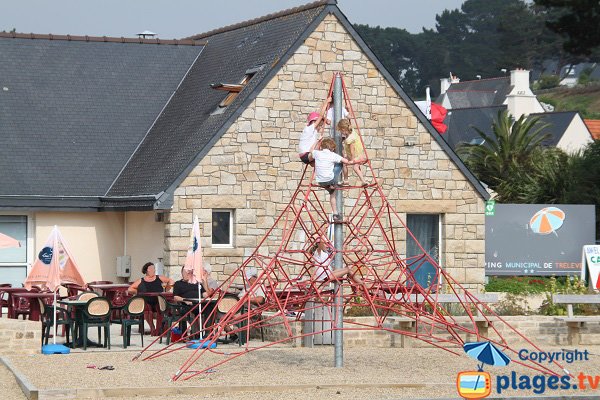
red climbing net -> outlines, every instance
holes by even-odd
[[[326,192],[314,183],[313,167],[305,167],[300,183],[288,203],[253,252],[209,298],[202,302],[205,308],[203,314],[204,347],[186,351],[187,358],[171,379],[189,379],[245,354],[292,340],[339,330],[381,330],[417,339],[457,355],[463,355],[462,344],[471,341],[490,341],[505,352],[514,362],[543,373],[555,375],[562,374],[563,367],[557,363],[543,365],[534,361],[518,359],[516,348],[510,346],[505,337],[518,338],[513,344],[541,351],[533,342],[516,330],[441,268],[434,257],[422,247],[387,199],[374,174],[371,164],[367,159],[366,168],[372,179],[368,186],[341,186],[346,203],[342,224],[344,232],[342,250],[338,252],[333,247],[331,219],[323,199]],[[286,336],[270,342],[246,341],[240,351],[224,353],[209,347],[221,338],[234,334],[249,338],[251,332],[273,331],[275,327]],[[135,359],[149,360],[187,348],[187,341],[198,333],[191,329],[197,317],[178,340],[165,346],[157,346],[158,338],[138,355]],[[335,297],[341,295],[343,311],[353,308],[368,309],[373,316],[368,322],[354,318],[343,318],[343,326],[336,326],[334,315]],[[314,273],[318,267],[329,263],[339,252],[350,272],[342,277],[321,278]],[[316,262],[312,252],[319,240],[325,240],[329,251],[327,261]],[[206,352],[223,353],[223,359],[216,364],[196,366]],[[342,80],[345,105],[361,140],[360,130],[350,102],[347,89]],[[259,269],[258,279],[251,285],[243,272],[252,267]],[[412,257],[402,257],[407,241],[413,242],[418,250]],[[264,303],[257,305],[249,302],[258,289],[264,293]],[[443,299],[449,296],[455,299],[452,307]],[[246,290],[240,299],[235,295],[241,287]],[[311,327],[310,332],[297,328],[303,324]],[[194,308],[181,319],[198,312]],[[170,335],[169,325],[162,336]]]

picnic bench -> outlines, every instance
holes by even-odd
[[[580,330],[586,323],[593,322],[600,322],[600,316],[576,316],[573,312],[573,304],[600,304],[600,295],[593,294],[587,295],[557,294],[553,294],[552,299],[554,304],[567,304],[567,316],[559,316],[554,318],[555,321],[565,323],[568,328],[568,333],[567,340],[569,345],[578,345],[581,341],[581,334]]]
[[[463,295],[449,294],[431,294],[429,297],[432,303],[437,303],[442,305],[455,304],[473,304],[469,298]],[[472,321],[476,323],[477,328],[482,336],[488,336],[489,319],[484,316],[478,311],[471,317],[467,315],[463,316],[451,316],[457,322],[468,322]],[[391,316],[386,319],[393,324],[395,328],[408,332],[415,327],[415,319],[404,316]],[[498,302],[498,294],[482,293],[475,296],[479,304],[490,304]],[[415,303],[417,302],[421,303],[425,302],[425,296],[414,294],[410,296],[410,301]],[[404,335],[401,340],[401,347],[405,347]]]
[[[441,305],[456,304],[474,304],[471,299],[463,295],[449,294],[443,293],[445,294],[431,294],[429,297],[432,303],[437,303]],[[488,323],[489,319],[483,316],[479,310],[477,310],[472,319],[476,324],[478,329],[482,330],[482,334],[487,334]],[[400,329],[405,330],[413,328],[415,324],[415,320],[409,317],[403,317],[389,317],[390,320],[399,324]],[[498,302],[498,295],[494,293],[481,293],[475,296],[477,300],[477,304],[492,304]],[[410,296],[410,301],[414,303],[421,303],[425,302],[425,297],[418,294],[414,294]],[[458,322],[466,322],[471,321],[471,317],[466,315],[462,316],[452,317]]]

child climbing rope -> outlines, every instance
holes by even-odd
[[[360,138],[357,133],[353,131],[351,123],[349,119],[344,118],[339,121],[337,125],[337,129],[342,134],[342,138],[345,156],[350,160],[354,162],[353,169],[359,178],[362,186],[366,186],[370,183],[364,178],[360,164],[364,164],[367,160],[364,148]],[[345,165],[343,171],[344,178],[342,184],[344,185],[348,185],[348,169]]]
[[[300,159],[304,164],[310,164],[309,156],[313,149],[318,148],[319,142],[323,135],[324,123],[325,121],[323,117],[328,103],[326,100],[322,106],[320,112],[311,112],[307,119],[307,124],[299,138],[299,153],[298,155]]]
[[[334,280],[347,277],[356,283],[363,283],[360,279],[354,275],[349,267],[345,267],[340,269],[331,269],[330,264],[332,260],[328,251],[328,241],[321,237],[316,239],[316,242],[312,250],[312,261],[316,267],[314,275],[315,281],[319,281]]]
[[[316,180],[319,185],[327,190],[330,196],[330,202],[333,214],[334,222],[341,222],[341,216],[338,214],[335,196],[335,192],[342,170],[342,164],[351,165],[355,163],[335,153],[336,145],[333,139],[329,138],[324,138],[321,143],[322,150],[313,149],[309,157],[309,161],[315,160],[315,174]]]

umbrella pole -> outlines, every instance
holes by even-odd
[[[54,333],[53,338],[53,342],[54,346],[56,344],[57,326],[56,322],[57,312],[57,308],[56,304],[57,300],[57,292],[58,288],[55,288],[54,293],[54,302],[53,309],[54,307],[53,314],[53,329]]]
[[[203,338],[202,318],[202,307],[201,300],[202,302],[201,289],[201,285],[198,281],[198,291],[199,293],[198,298],[199,304],[198,302],[199,312],[199,330],[200,340],[204,339]]]

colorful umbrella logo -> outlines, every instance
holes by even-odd
[[[510,362],[510,358],[507,356],[499,349],[495,345],[488,341],[484,342],[479,342],[465,343],[463,347],[464,351],[471,357],[482,363],[479,367],[481,371],[484,364],[495,366],[507,366]]]
[[[541,235],[547,235],[551,233],[555,233],[563,224],[566,214],[560,209],[556,207],[546,207],[534,214],[529,223],[532,231]]]

